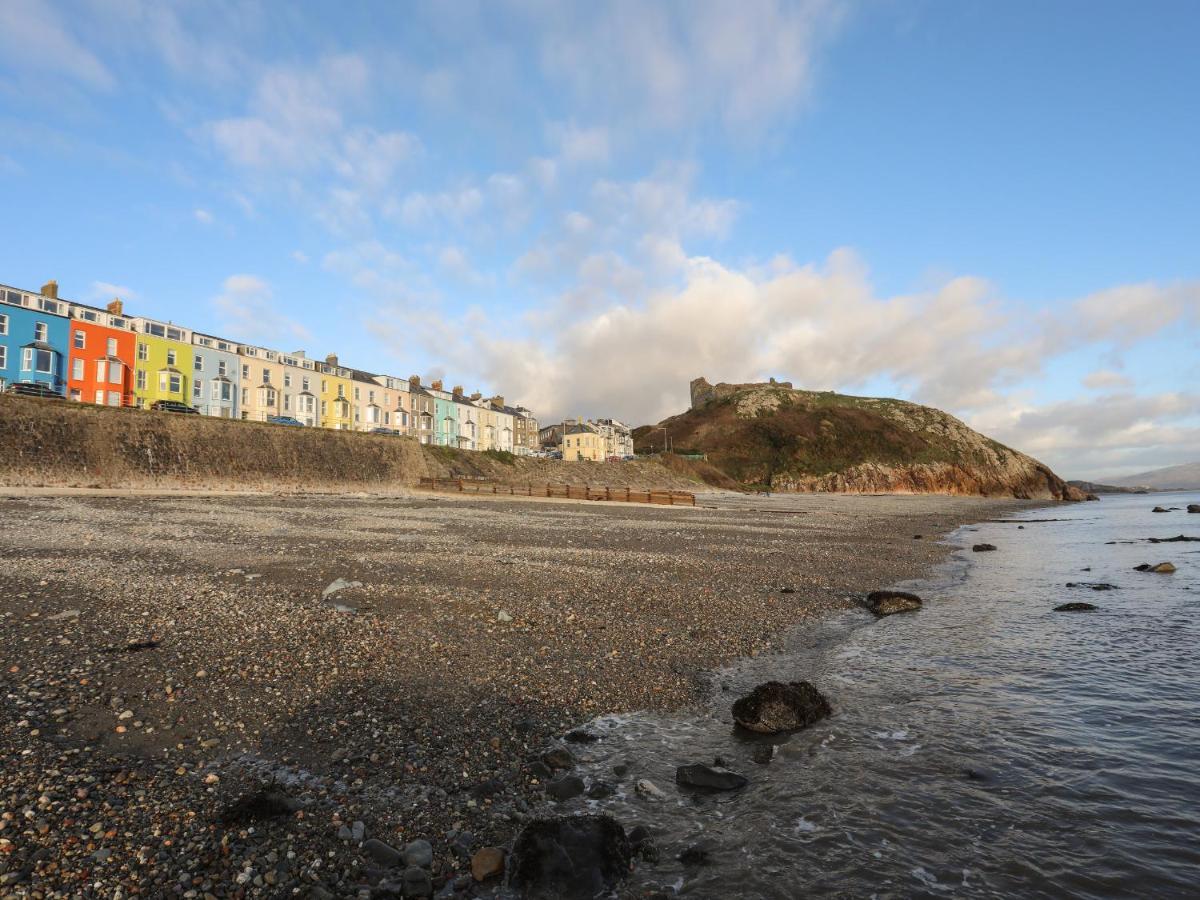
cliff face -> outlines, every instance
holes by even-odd
[[[1045,499],[1083,499],[1083,494],[1067,484],[1042,463],[975,432],[953,416],[935,409],[901,401],[795,390],[785,383],[714,385],[699,378],[692,383],[692,409],[662,422],[678,452],[694,451],[707,454],[709,462],[742,484],[782,491],[823,491],[957,494]],[[635,435],[650,444],[656,433],[641,428]]]

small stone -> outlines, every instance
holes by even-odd
[[[690,788],[713,791],[724,791],[735,790],[745,787],[749,782],[745,776],[723,769],[712,768],[702,764],[691,764],[678,767],[676,773],[676,781],[679,785]]]
[[[544,764],[552,770],[564,770],[572,768],[576,761],[570,751],[563,747],[557,747],[548,751],[542,755],[541,760]]]
[[[1072,612],[1093,611],[1098,608],[1092,604],[1084,602],[1069,602],[1053,608],[1057,612]]]
[[[214,773],[210,773],[203,779],[205,784],[213,785],[219,782],[219,776]]]
[[[404,862],[404,854],[400,850],[389,845],[384,842],[374,838],[370,838],[365,841],[362,846],[363,851],[376,862],[386,868],[396,867]]]
[[[430,875],[424,868],[416,866],[410,866],[403,872],[403,892],[405,897],[414,897],[419,898],[432,896],[433,890]]]
[[[433,856],[432,845],[427,841],[420,838],[407,844],[404,849],[403,856],[405,865],[411,868],[416,867],[428,868],[432,864]]]
[[[546,792],[550,797],[559,802],[565,801],[581,795],[585,789],[584,781],[579,776],[568,775],[549,783],[546,787]]]
[[[353,821],[351,828],[351,839],[356,843],[361,843],[365,837],[365,824],[361,821]]]
[[[979,544],[975,544],[972,548],[973,552],[987,552],[996,551],[997,547],[994,545],[986,543],[981,543]]]
[[[118,716],[118,720],[127,720],[133,718],[134,714],[132,711],[127,709],[121,712]]]
[[[504,610],[500,610],[497,615],[497,621],[504,623],[508,623],[513,621],[511,614]]]
[[[481,882],[493,877],[503,874],[505,860],[504,851],[497,847],[489,847],[478,850],[471,859],[471,874],[475,881]]]
[[[638,794],[649,800],[659,802],[667,800],[667,795],[651,781],[647,779],[642,779],[636,782],[635,789]]]

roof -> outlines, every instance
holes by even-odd
[[[575,424],[568,427],[565,434],[578,434],[585,433],[598,434],[595,428],[587,424]]]
[[[350,376],[352,380],[369,383],[376,387],[380,386],[375,380],[376,376],[363,370],[350,369]]]
[[[29,348],[53,352],[61,354],[62,351],[45,342],[39,341],[35,341],[21,346],[23,350]]]

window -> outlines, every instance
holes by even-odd
[[[90,310],[78,310],[77,313],[79,318],[91,322],[95,322],[99,321],[98,313]]]
[[[322,399],[320,407],[321,416],[327,416],[327,401],[323,400]]]
[[[109,373],[108,382],[112,384],[120,384],[123,379],[122,364],[111,360],[108,364],[108,371]]]
[[[143,326],[144,332],[150,334],[160,337],[165,336],[165,327],[156,323],[145,322]]]
[[[328,391],[327,381],[323,378],[321,381],[321,393],[327,393]]]
[[[375,399],[375,395],[373,390],[368,390],[368,402],[373,403]]]
[[[162,372],[159,376],[159,391],[175,394],[182,392],[182,377],[177,373]]]
[[[136,371],[136,389],[138,390],[145,391],[147,386],[147,381],[146,372],[143,368]]]
[[[196,378],[193,382],[193,398],[196,400],[202,400],[202,380]]]
[[[180,341],[184,341],[184,334],[181,329],[168,327],[166,330],[166,337],[171,340]]]
[[[243,380],[250,380],[250,369],[249,365],[242,365],[242,376]]]
[[[73,345],[75,349],[85,349],[86,343],[86,336],[84,331],[77,329],[73,331]]]
[[[112,327],[121,329],[125,329],[127,326],[127,321],[121,318],[112,318],[111,323]]]
[[[34,330],[35,341],[42,342],[46,342],[48,334],[48,327],[46,323],[42,322],[36,322]]]
[[[148,359],[148,345],[140,341],[137,346],[137,359],[140,361],[144,361]]]
[[[107,364],[105,360],[97,360],[96,365],[96,380],[102,383],[106,381],[106,376]]]
[[[262,371],[262,384],[270,384],[270,370],[265,367]]]
[[[43,374],[53,374],[53,355],[51,351],[28,347],[23,349],[22,371],[33,371]]]
[[[285,388],[290,388],[292,385],[290,373],[285,372],[283,378],[283,384]]]
[[[58,302],[44,298],[39,297],[38,305],[42,310],[57,314],[59,310],[59,306]]]
[[[76,358],[72,363],[72,379],[78,381],[83,380],[85,367],[84,360]]]
[[[222,377],[227,377],[228,373],[228,369],[227,362],[221,359],[218,363],[218,375]]]
[[[0,335],[8,335],[8,314],[0,314]]]
[[[108,406],[119,407],[121,404],[121,395],[119,392],[111,391],[108,394]]]
[[[95,393],[95,403],[98,405],[104,405],[105,399],[105,391],[101,390],[97,390]]]
[[[169,389],[171,393],[180,393],[182,390],[182,379],[180,375],[172,373],[169,379]]]
[[[356,386],[353,390],[353,394],[355,401],[360,400],[360,389]]]
[[[345,399],[344,392],[344,385],[339,384],[337,388],[337,399]]]
[[[276,393],[272,388],[264,392],[265,401],[265,405],[271,407],[276,406]]]
[[[166,362],[168,366],[175,366],[177,361],[177,355],[176,351],[172,349],[168,349],[166,355]]]
[[[81,392],[77,389],[72,389],[70,392],[70,398],[72,401],[81,402]]]
[[[303,377],[301,382],[303,391],[308,392],[310,389],[310,379],[307,377]]]
[[[290,411],[290,394],[283,394],[283,407],[284,411]]]
[[[198,354],[194,354],[194,372],[203,372],[203,357]]]
[[[7,368],[7,345],[0,345],[0,369]]]
[[[118,342],[116,338],[107,338],[106,350],[108,356],[116,356],[118,352]]]
[[[249,390],[246,388],[242,388],[242,397],[241,401],[244,406],[248,404],[249,396]]]
[[[212,399],[228,402],[232,401],[233,397],[233,386],[228,382],[213,381],[212,386]]]

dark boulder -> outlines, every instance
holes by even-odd
[[[1189,504],[1187,507],[1187,512],[1194,514],[1200,514],[1200,504]]]
[[[567,775],[546,785],[546,792],[550,797],[559,802],[563,802],[583,794],[585,790],[585,783],[579,776]]]
[[[831,714],[832,710],[826,698],[811,684],[803,681],[788,683],[773,681],[758,686],[748,695],[737,700],[732,707],[733,718],[740,727],[759,733],[772,734],[802,729]]]
[[[598,736],[584,729],[576,729],[567,733],[564,737],[565,740],[572,743],[592,743],[599,740]]]
[[[572,768],[575,762],[574,758],[570,751],[563,747],[555,747],[543,754],[540,761],[551,770],[564,770]]]
[[[1084,602],[1069,602],[1054,608],[1055,612],[1072,612],[1093,611],[1098,608],[1092,604]]]
[[[1168,538],[1148,538],[1147,541],[1151,543],[1169,543],[1192,542],[1200,542],[1200,537],[1186,536],[1181,534],[1176,536]]]
[[[509,858],[510,886],[529,900],[550,900],[555,897],[567,900],[589,900],[599,894],[610,892],[628,875],[632,857],[630,845],[623,827],[611,817],[602,815],[584,815],[540,819],[529,822],[517,838]]]
[[[1170,574],[1176,572],[1176,568],[1171,562],[1162,562],[1154,565],[1148,564],[1141,564],[1135,567],[1136,571],[1165,574]]]
[[[1160,506],[1157,506],[1152,509],[1152,513],[1165,513],[1169,511],[1169,510]]]
[[[998,550],[996,546],[988,543],[982,543],[976,544],[972,547],[973,552],[989,552]]]
[[[683,851],[678,858],[680,862],[687,866],[707,865],[710,860],[710,855],[708,850],[699,845],[692,845]]]
[[[677,784],[685,787],[709,791],[726,791],[735,790],[745,787],[749,782],[746,777],[734,772],[724,769],[712,768],[702,764],[692,764],[677,767],[676,780]]]
[[[911,593],[899,591],[873,591],[867,595],[866,604],[868,610],[877,616],[881,617],[898,613],[921,609],[922,601],[920,597]]]

